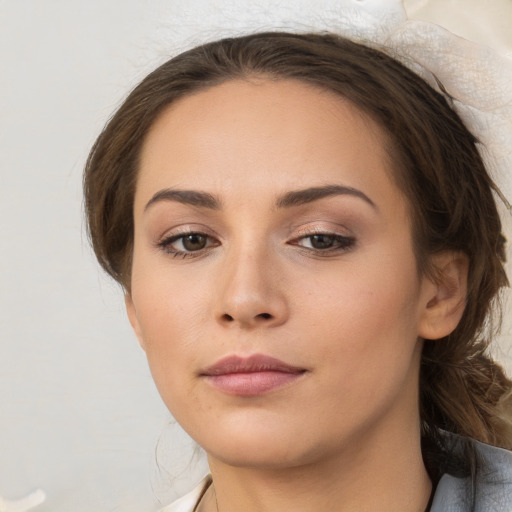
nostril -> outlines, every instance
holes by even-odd
[[[227,313],[222,314],[220,318],[222,322],[229,323],[235,322],[248,323],[252,321],[265,320],[270,320],[275,317],[270,313],[264,312],[266,313],[261,313],[254,316],[248,316],[246,319],[242,314],[239,318],[237,315],[233,316]]]

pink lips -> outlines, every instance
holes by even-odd
[[[212,386],[228,394],[243,396],[255,396],[263,394],[290,383],[299,378],[305,373],[305,369],[292,366],[270,356],[256,354],[246,358],[235,356],[230,356],[222,359],[210,367],[201,372],[201,376],[206,378]]]

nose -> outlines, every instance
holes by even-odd
[[[227,327],[236,326],[240,328],[249,329],[261,327],[276,327],[286,322],[289,315],[289,310],[283,276],[279,272],[278,267],[267,255],[245,251],[238,254],[233,254],[224,261],[224,269],[218,274],[219,294],[216,306],[216,317],[221,324]]]

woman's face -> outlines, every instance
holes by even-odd
[[[296,466],[418,429],[418,378],[422,331],[435,286],[417,273],[406,200],[389,175],[393,173],[380,127],[347,101],[316,88],[294,81],[236,80],[219,85],[180,100],[160,116],[147,137],[142,152],[134,206],[135,232],[131,295],[127,297],[128,314],[148,358],[151,371],[162,398],[179,423],[213,458],[229,464],[256,467]]]

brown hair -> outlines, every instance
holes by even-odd
[[[299,80],[334,92],[350,100],[380,125],[389,136],[397,183],[409,201],[412,214],[414,243],[420,272],[431,273],[429,255],[447,250],[464,252],[469,258],[468,293],[463,317],[455,331],[444,339],[425,341],[420,378],[420,412],[424,437],[435,441],[443,429],[498,446],[512,448],[512,432],[510,415],[512,383],[487,353],[489,336],[484,335],[499,290],[507,281],[503,267],[504,243],[490,180],[476,146],[476,141],[444,97],[415,74],[384,52],[329,34],[261,33],[244,37],[227,39],[197,47],[170,60],[146,77],[127,98],[94,144],[86,165],[84,181],[85,203],[90,237],[97,257],[103,268],[129,292],[133,233],[133,203],[139,155],[145,136],[159,114],[170,104],[180,98],[227,80],[262,76],[271,79]]]

